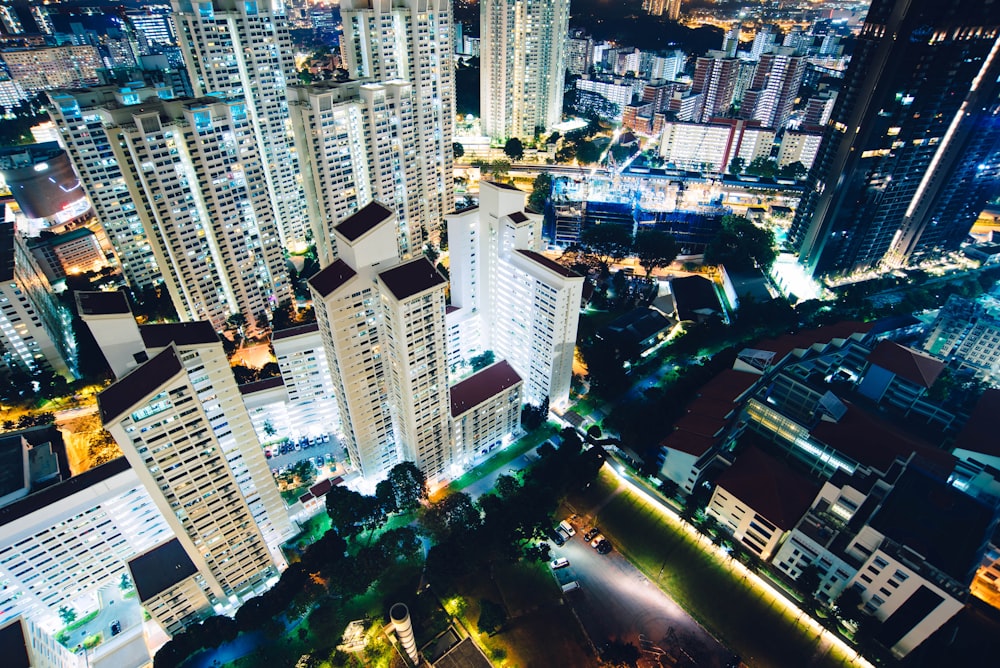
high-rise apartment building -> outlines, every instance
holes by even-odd
[[[969,229],[997,177],[998,93],[1000,89],[1000,4],[966,0],[944,3],[927,0],[874,0],[860,34],[813,173],[813,186],[796,214],[789,236],[799,249],[800,260],[814,274],[838,274],[886,263],[905,263],[913,253],[956,247]]]
[[[450,0],[345,0],[340,7],[343,25],[342,50],[344,65],[351,77],[385,85],[385,100],[372,99],[375,140],[384,140],[389,130],[404,136],[412,132],[417,149],[410,158],[415,162],[415,168],[398,187],[407,191],[406,199],[415,199],[417,215],[398,221],[406,226],[406,237],[399,242],[403,258],[419,255],[429,235],[438,228],[445,214],[454,209],[453,163],[454,79],[452,60],[452,10]],[[407,104],[402,98],[408,91],[389,85],[407,81],[412,102],[412,119],[404,114],[394,115],[390,108],[394,105],[403,108]],[[400,194],[381,200],[396,205],[398,215]],[[406,167],[398,156],[399,165],[382,167],[399,171]],[[392,190],[387,183],[383,190]]]
[[[589,74],[593,64],[594,44],[593,38],[581,29],[576,29],[571,31],[567,40],[566,69],[570,74],[582,76]]]
[[[806,58],[794,55],[794,50],[781,46],[776,53],[765,53],[760,56],[750,87],[742,97],[741,115],[746,118],[760,121],[764,126],[778,130],[784,127],[791,115],[802,81],[806,66]]]
[[[583,281],[582,277],[540,254],[541,222],[537,215],[524,213],[525,193],[513,187],[483,181],[481,186],[479,207],[457,212],[448,217],[453,310],[449,314],[449,324],[455,328],[453,339],[469,352],[493,351],[497,359],[506,359],[524,382],[524,401],[537,405],[548,404],[557,409],[565,408],[568,402]]]
[[[0,317],[0,366],[19,370],[28,374],[51,371],[70,378],[75,375],[76,361],[75,345],[64,310],[53,295],[47,279],[27,247],[25,240],[18,233],[13,222],[0,223]]]
[[[561,120],[566,59],[566,43],[569,15],[569,0],[544,0],[534,3],[522,3],[511,0],[484,0],[481,4],[481,73],[480,98],[483,132],[492,139],[501,140],[513,137],[530,138],[553,127]]]
[[[3,51],[0,55],[11,78],[30,94],[63,87],[84,85],[98,83],[97,70],[104,66],[96,46],[88,45],[72,45]]]
[[[256,136],[247,106],[243,101],[208,98],[168,101],[152,98],[128,106],[104,105],[95,109],[103,132],[116,141],[108,141],[108,160],[125,168],[121,174],[149,240],[151,248],[179,315],[185,320],[207,320],[219,331],[233,313],[241,313],[252,328],[267,327],[270,311],[292,296],[275,215],[255,146]]]
[[[135,165],[118,163],[112,145],[114,135],[105,130],[105,116],[100,109],[131,105],[157,95],[157,90],[144,88],[133,91],[116,86],[104,86],[99,88],[62,90],[50,93],[49,114],[57,128],[64,146],[80,179],[83,189],[92,203],[97,217],[117,255],[117,261],[129,286],[137,292],[162,282],[160,270],[139,209],[148,206],[141,199],[137,200],[128,183],[134,179]]]
[[[340,258],[313,276],[309,282],[334,386],[346,445],[352,461],[366,479],[379,480],[398,461],[414,461],[431,479],[441,479],[453,461],[446,359],[445,297],[446,281],[425,257],[400,263],[393,211],[381,203],[372,202],[334,228]]]
[[[670,20],[674,21],[678,20],[680,13],[681,0],[643,0],[643,9],[653,16],[661,16],[666,15]]]
[[[696,59],[693,79],[691,88],[693,92],[703,94],[703,104],[701,113],[697,120],[704,122],[726,114],[734,102],[734,95],[740,70],[740,60],[727,56],[723,51],[709,51],[707,55]]]
[[[252,3],[233,0],[174,0],[172,4],[178,36],[196,96],[219,95],[234,102],[240,100],[244,106],[249,126],[255,135],[254,150],[274,212],[283,244],[287,246],[305,241],[308,224],[299,176],[298,160],[291,135],[286,86],[295,74],[292,45],[284,5],[278,0],[258,0]]]

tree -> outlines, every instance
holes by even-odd
[[[488,350],[470,359],[469,363],[474,372],[485,368],[495,362],[495,355],[492,350]]]
[[[835,603],[837,614],[840,619],[854,623],[858,623],[863,618],[864,614],[861,609],[863,603],[863,599],[859,591],[853,587],[849,587],[843,591],[837,599]]]
[[[384,521],[384,516],[379,512],[378,505],[374,497],[367,497],[340,485],[331,488],[326,495],[326,504],[327,512],[331,519],[331,523],[338,533],[346,538],[357,536],[364,529],[371,528],[377,517]]]
[[[524,148],[520,139],[516,137],[508,139],[504,147],[504,153],[513,161],[518,161],[522,159],[524,155]]]
[[[481,516],[467,493],[457,492],[448,495],[428,508],[421,519],[422,526],[437,543],[443,543],[455,534],[468,533],[474,531],[481,524]]]
[[[795,581],[796,587],[806,600],[807,603],[811,601],[814,594],[821,583],[821,571],[819,565],[814,562],[803,568]]]
[[[627,226],[606,223],[595,225],[584,230],[580,238],[580,245],[595,257],[604,269],[608,269],[611,262],[617,262],[628,256],[632,249],[633,241],[631,231]]]
[[[496,491],[500,498],[504,499],[508,499],[512,497],[522,488],[515,477],[505,474],[501,474],[496,480],[494,486]]]
[[[728,169],[729,173],[737,176],[744,171],[746,162],[743,158],[736,156],[731,161]]]
[[[769,270],[777,257],[773,233],[769,230],[758,227],[745,216],[726,215],[722,221],[722,228],[706,248],[704,256],[705,264],[713,265],[724,264],[729,271],[744,271],[756,268],[765,272]]]
[[[553,181],[551,175],[543,171],[534,179],[532,192],[528,199],[528,205],[531,210],[538,212],[543,212],[545,203],[551,194]]]
[[[583,164],[590,164],[598,162],[601,156],[601,150],[595,142],[585,140],[576,143],[576,157],[578,161]]]
[[[389,471],[387,479],[391,485],[395,498],[396,507],[402,511],[406,511],[415,509],[428,499],[428,491],[425,473],[412,462],[403,462],[396,465]]]
[[[73,608],[66,606],[61,606],[58,610],[58,614],[63,624],[68,625],[74,622],[77,617],[77,613]]]
[[[417,555],[422,547],[416,532],[412,527],[400,527],[386,530],[379,538],[378,546],[382,551],[386,561],[390,563],[395,561],[408,559]]]
[[[482,599],[480,603],[480,615],[476,625],[480,633],[486,633],[491,636],[501,629],[504,624],[507,620],[507,614],[503,607],[499,604],[488,599]]]
[[[637,647],[631,643],[620,641],[608,641],[603,647],[601,651],[601,657],[604,661],[613,666],[627,666],[632,667],[636,666],[640,657],[640,653]]]
[[[458,142],[453,142],[453,150],[454,158],[457,159],[463,157],[465,153],[464,145]]]
[[[759,156],[752,160],[745,170],[747,174],[765,177],[774,177],[777,172],[777,166],[774,160],[767,156]]]
[[[653,270],[669,266],[677,256],[679,247],[674,237],[666,232],[651,230],[639,231],[635,238],[635,253],[640,263],[645,270],[647,279],[649,278]]]
[[[803,178],[807,175],[808,171],[800,161],[795,161],[781,168],[778,172],[778,177],[798,180]]]

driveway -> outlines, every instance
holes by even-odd
[[[561,547],[552,547],[552,557],[567,557],[571,566],[553,572],[561,584],[575,580],[581,584],[580,589],[568,593],[565,598],[573,607],[591,640],[598,648],[609,639],[631,643],[642,650],[643,666],[663,665],[723,667],[733,655],[665,594],[652,584],[616,550],[602,556],[582,538],[587,527],[580,521],[572,521],[578,533]]]

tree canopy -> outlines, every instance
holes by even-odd
[[[745,216],[729,216],[723,217],[721,230],[705,249],[704,262],[711,265],[723,264],[730,271],[743,271],[757,268],[765,272],[769,270],[777,257],[773,233],[769,230],[758,227]]]
[[[580,244],[599,261],[606,270],[612,262],[617,262],[628,256],[632,249],[633,241],[631,229],[625,225],[607,224],[598,224],[584,230],[580,237]]]
[[[679,247],[674,237],[670,233],[654,230],[639,231],[635,238],[634,248],[636,256],[643,267],[648,278],[653,270],[669,266],[677,256]]]
[[[516,137],[508,139],[504,147],[504,153],[513,161],[518,161],[522,159],[524,155],[524,148],[520,139]]]

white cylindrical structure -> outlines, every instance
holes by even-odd
[[[419,665],[418,654],[409,614],[407,606],[402,603],[395,603],[390,610],[390,618],[396,634],[400,641],[404,650],[414,665]]]

